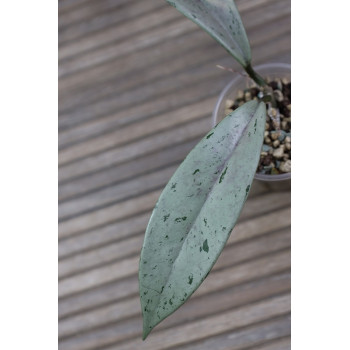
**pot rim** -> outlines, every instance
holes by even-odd
[[[212,114],[212,126],[214,127],[216,124],[217,116],[219,112],[219,108],[224,101],[226,95],[229,90],[243,78],[239,75],[229,82],[225,87],[220,94],[215,106],[214,110]],[[255,173],[254,178],[261,181],[266,181],[271,182],[289,180],[291,177],[291,172],[282,174],[275,175],[271,175],[261,174]],[[284,69],[291,70],[291,65],[286,63],[269,63],[263,64],[254,67],[256,71],[267,69],[279,68]]]

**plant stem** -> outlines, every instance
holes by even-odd
[[[267,84],[261,76],[252,68],[251,64],[250,63],[249,65],[245,67],[245,70],[251,78],[251,79],[255,81],[258,85],[263,87],[267,85]]]
[[[251,64],[248,64],[246,68],[245,66],[245,71],[247,72],[251,79],[255,81],[258,85],[265,88],[265,93],[267,93],[270,97],[271,95],[271,103],[274,108],[278,107],[277,106],[277,105],[272,89],[258,73],[252,68]]]

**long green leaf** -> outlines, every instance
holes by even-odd
[[[249,42],[237,8],[233,0],[198,0],[194,1],[184,0],[165,0],[171,5],[202,28],[222,45],[243,67],[247,67],[250,63],[251,59],[251,52]]]
[[[141,254],[139,270],[140,294],[144,325],[144,339],[156,325],[182,305],[204,280],[220,254],[237,220],[247,196],[258,164],[265,126],[266,110],[264,102],[251,101],[242,106],[228,116],[205,136],[188,155],[167,184],[161,195],[153,212],[147,228]]]

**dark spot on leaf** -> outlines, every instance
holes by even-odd
[[[204,220],[205,226],[207,226],[207,219],[205,217]]]
[[[207,135],[206,139],[208,139],[215,133],[214,132],[210,133],[209,135]]]
[[[171,299],[169,299],[169,304],[172,305],[173,305],[173,303]]]
[[[203,250],[208,253],[209,249],[209,248],[208,244],[207,239],[206,239],[203,244]]]
[[[178,183],[174,183],[173,185],[172,183],[171,189],[175,189],[177,184]]]
[[[173,221],[178,222],[184,221],[188,218],[186,216],[178,218],[177,218]]]
[[[249,184],[246,188],[246,195],[247,197],[250,187],[250,186]]]
[[[222,174],[221,174],[219,182],[220,184],[222,182],[227,171],[227,167],[228,168],[227,166]]]
[[[192,176],[193,175],[194,175],[201,170],[197,169],[193,172]]]
[[[164,222],[169,218],[170,214],[168,214],[164,216],[163,217]]]
[[[190,284],[191,285],[193,281],[193,275],[189,275],[191,276],[188,276],[188,284]]]

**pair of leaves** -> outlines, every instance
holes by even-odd
[[[155,326],[184,303],[203,281],[207,276],[222,250],[238,218],[251,186],[259,159],[265,125],[266,113],[265,103],[252,101],[242,106],[228,116],[205,136],[188,155],[167,184],[161,195],[153,212],[147,228],[141,254],[139,270],[140,294],[143,315],[144,339]]]

